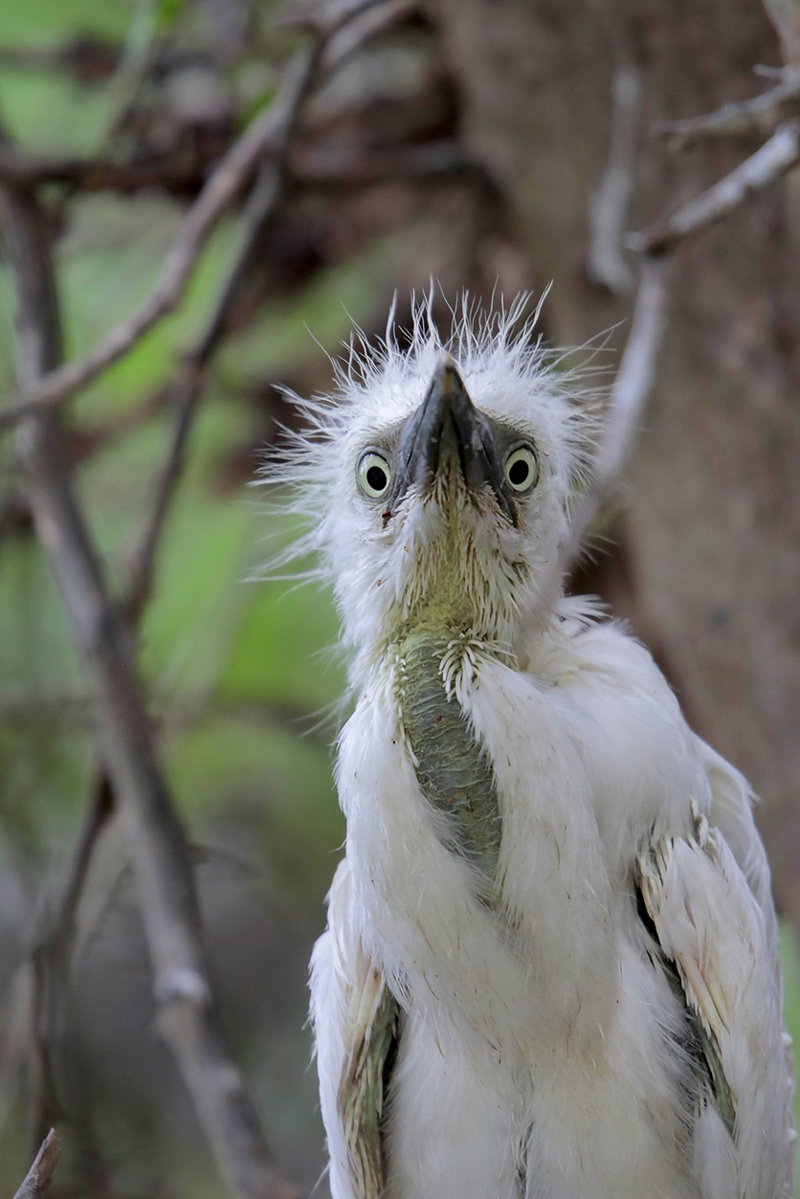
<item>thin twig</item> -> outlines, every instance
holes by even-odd
[[[781,125],[772,138],[757,151],[721,180],[699,196],[689,201],[668,218],[658,222],[648,231],[628,235],[626,243],[630,249],[654,255],[664,254],[672,250],[688,236],[704,229],[736,211],[753,195],[766,189],[781,179],[800,159],[800,120],[792,120]]]
[[[370,41],[382,35],[389,29],[420,13],[420,0],[385,0],[379,7],[367,10],[355,20],[347,24],[329,40],[320,66],[321,74],[326,75],[338,70]]]
[[[152,293],[137,311],[114,326],[91,352],[83,357],[45,374],[8,398],[0,414],[0,431],[11,427],[35,409],[57,405],[83,388],[117,361],[178,305],[192,275],[202,249],[220,218],[240,192],[259,160],[274,150],[287,121],[283,105],[291,104],[296,85],[306,74],[310,58],[318,53],[317,45],[333,35],[344,23],[384,0],[340,0],[303,19],[302,25],[313,30],[316,40],[290,63],[291,76],[277,101],[255,119],[221,161],[188,212],[168,253],[162,273]]]
[[[291,167],[292,178],[299,186],[324,190],[347,190],[393,180],[421,182],[462,177],[483,177],[485,173],[478,163],[466,158],[456,141],[442,140],[421,145],[390,149],[371,150],[366,153],[351,153],[335,150],[294,152],[292,156]]]
[[[150,513],[146,521],[144,532],[131,560],[127,589],[123,604],[126,617],[133,628],[137,625],[152,590],[154,568],[158,547],[173,496],[182,473],[189,435],[202,389],[201,371],[189,362],[174,385],[176,418],[174,428],[165,463],[159,470],[150,488],[153,498]]]
[[[800,0],[763,0],[765,10],[780,38],[784,61],[788,63],[800,63]]]
[[[283,91],[276,100],[280,120],[275,123],[272,138],[272,154],[261,166],[255,185],[244,209],[239,247],[205,328],[187,354],[185,366],[178,380],[175,427],[167,457],[153,484],[154,499],[146,528],[132,562],[125,609],[133,625],[137,622],[151,591],[157,549],[173,497],[182,473],[188,439],[203,389],[206,372],[223,336],[230,311],[255,249],[274,220],[287,186],[291,146],[303,104],[321,71],[327,48],[336,30],[344,31],[346,18],[363,13],[373,14],[379,6],[376,0],[362,0],[357,4],[349,0],[347,4],[329,5],[318,20],[324,31],[315,36],[308,51],[299,55],[296,68],[287,74]],[[362,37],[372,37],[373,25],[364,25]],[[395,0],[381,0],[391,8]]]
[[[267,1148],[241,1074],[227,1052],[216,1011],[202,941],[196,889],[185,839],[157,759],[151,727],[140,694],[130,637],[109,600],[97,559],[63,459],[64,437],[56,411],[42,411],[22,422],[18,444],[39,539],[55,574],[92,684],[102,753],[129,842],[138,883],[144,926],[154,972],[154,990],[159,1027],[175,1056],[222,1173],[232,1191],[248,1199],[287,1199],[297,1193],[282,1179]],[[58,308],[45,222],[33,196],[4,186],[0,190],[0,207],[7,257],[17,285],[20,370],[23,384],[33,384],[42,372],[57,365],[60,342]]]
[[[118,59],[118,46],[99,37],[76,35],[69,41],[46,45],[0,45],[0,67],[6,69],[52,73],[60,70],[70,74],[81,82],[93,82],[110,77],[115,70]]]
[[[154,500],[144,533],[132,562],[125,608],[131,623],[135,625],[149,597],[158,546],[174,493],[182,473],[189,435],[202,393],[205,373],[223,335],[232,306],[254,250],[275,215],[285,189],[289,149],[303,103],[312,88],[326,42],[325,37],[319,36],[298,57],[295,66],[287,75],[283,91],[276,100],[280,121],[274,122],[272,139],[273,153],[261,168],[243,214],[239,247],[205,328],[186,357],[186,363],[178,381],[175,428],[165,463],[158,474],[153,487]]]
[[[654,383],[656,362],[666,322],[667,274],[669,264],[659,259],[645,259],[629,336],[613,386],[607,411],[603,436],[593,466],[593,486],[580,505],[573,521],[570,538],[562,550],[559,573],[563,572],[575,558],[584,536],[617,480],[631,447],[648,397]]]
[[[126,353],[161,319],[175,309],[182,296],[203,247],[214,226],[238,193],[259,157],[270,148],[276,122],[275,112],[270,108],[252,123],[218,166],[184,219],[166,259],[165,266],[152,294],[134,314],[119,323],[84,357],[45,374],[38,383],[31,384],[0,412],[0,429],[9,427],[37,408],[51,406],[76,393]]]
[[[52,1077],[52,1052],[51,1039],[61,1024],[59,1006],[65,1003],[68,991],[68,972],[75,932],[76,915],[97,842],[113,811],[113,799],[110,781],[104,771],[93,783],[90,799],[76,843],[55,893],[45,895],[34,918],[30,941],[30,965],[33,971],[31,1091],[28,1116],[29,1140],[32,1145],[39,1144],[47,1128],[60,1113]],[[20,968],[29,967],[27,961]]]
[[[599,188],[591,200],[589,214],[590,240],[585,267],[588,278],[616,294],[628,295],[634,288],[634,276],[622,255],[622,238],[627,222],[627,212],[633,185],[635,153],[641,102],[641,71],[631,63],[617,69],[614,78],[610,149],[606,172]]]
[[[47,183],[62,185],[69,189],[84,192],[112,191],[127,195],[155,187],[182,196],[196,186],[196,181],[212,163],[194,153],[190,155],[173,153],[160,157],[152,155],[143,160],[116,161],[99,156],[91,158],[42,154],[7,144],[0,144],[0,180],[32,186]]]
[[[327,43],[344,27],[371,9],[383,7],[392,0],[321,0],[301,0],[301,2],[290,6],[280,16],[275,24],[285,29],[320,37]]]
[[[754,133],[769,134],[784,119],[797,115],[800,108],[800,67],[782,70],[780,83],[775,87],[748,100],[727,103],[714,112],[682,120],[657,122],[652,129],[653,134],[666,140],[670,149],[677,152],[685,150],[702,140],[745,135]]]
[[[38,1199],[45,1194],[51,1183],[54,1171],[61,1154],[60,1141],[54,1129],[50,1129],[42,1144],[30,1169],[25,1179],[13,1199]]]
[[[155,4],[141,4],[135,8],[130,20],[121,53],[114,72],[108,82],[111,114],[107,119],[101,142],[102,146],[109,147],[118,131],[122,129],[135,110],[136,103],[153,63],[158,25],[158,10]]]
[[[752,67],[752,72],[758,77],[768,79],[774,82],[780,81],[785,76],[786,67],[781,67],[763,64],[757,64]]]
[[[667,275],[670,264],[667,260],[646,257],[643,263],[630,332],[609,399],[602,437],[593,463],[592,484],[580,502],[572,520],[569,534],[541,585],[529,621],[534,624],[540,614],[550,610],[565,575],[578,557],[585,535],[604,503],[609,499],[630,450],[647,400],[654,382],[657,358],[666,323]]]
[[[655,366],[666,322],[667,278],[671,255],[685,238],[736,212],[750,197],[776,182],[800,160],[800,119],[783,123],[768,142],[726,177],[648,231],[626,236],[625,244],[643,255],[641,281],[637,295],[631,330],[610,397],[603,436],[593,464],[593,483],[575,514],[568,539],[562,547],[556,563],[543,582],[531,621],[552,602],[560,580],[575,560],[587,531],[611,493],[629,452],[655,376]]]

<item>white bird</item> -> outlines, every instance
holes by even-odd
[[[330,888],[327,930],[315,945],[311,970],[312,1013],[333,1199],[789,1199],[794,1179],[793,1086],[768,865],[751,813],[752,793],[744,778],[688,728],[675,697],[647,651],[590,600],[563,597],[538,612],[538,595],[566,537],[576,486],[584,485],[597,421],[524,330],[514,335],[520,307],[478,319],[464,310],[452,339],[443,345],[422,305],[404,349],[389,334],[379,351],[352,351],[335,395],[302,403],[311,427],[295,438],[282,478],[300,484],[300,506],[312,523],[300,549],[320,551],[322,575],[332,578],[357,702],[338,743],[337,786],[347,821],[346,853]]]

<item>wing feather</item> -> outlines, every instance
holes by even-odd
[[[746,792],[739,792],[747,810],[735,806],[736,793],[729,787],[712,798],[711,815],[733,831],[738,855],[734,856],[721,829],[696,814],[692,834],[665,837],[649,846],[637,862],[637,882],[667,965],[677,973],[687,1010],[699,1025],[699,1042],[707,1070],[713,1103],[733,1142],[740,1194],[750,1199],[773,1199],[793,1193],[791,1093],[782,1038],[780,977],[776,956],[773,909],[768,896],[764,897],[760,849],[747,843],[747,834],[756,838]]]
[[[311,1013],[314,1026],[322,1111],[331,1162],[331,1188],[333,1199],[380,1199],[385,1187],[385,1159],[383,1129],[384,1100],[397,1045],[399,1006],[381,973],[365,951],[352,918],[351,881],[346,860],[338,867],[328,899],[328,929],[316,944],[312,958],[311,983]]]
[[[770,873],[765,849],[756,828],[753,813],[756,798],[746,778],[710,746],[695,735],[695,743],[700,752],[711,790],[710,824],[720,830],[764,916],[767,935],[777,957],[777,925],[771,891]]]

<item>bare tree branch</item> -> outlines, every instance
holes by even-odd
[[[534,621],[553,599],[561,580],[576,558],[587,531],[611,493],[631,448],[635,432],[654,381],[656,361],[666,323],[667,279],[671,255],[689,235],[699,232],[737,211],[751,197],[781,179],[800,159],[800,118],[783,122],[769,141],[722,180],[647,231],[626,236],[625,245],[642,254],[642,274],[634,310],[631,331],[611,393],[603,435],[594,460],[593,483],[576,512],[569,537],[559,552],[557,561],[544,580],[530,621]],[[733,109],[740,113],[744,106],[727,106],[717,114],[661,127],[687,135],[706,128],[724,113],[727,122]],[[800,77],[787,72],[783,81],[800,96]],[[780,89],[766,95],[773,97]]]
[[[291,166],[292,179],[300,186],[325,190],[346,190],[393,180],[420,182],[461,177],[486,178],[485,171],[476,163],[465,157],[455,141],[443,140],[420,145],[389,149],[371,150],[366,153],[352,153],[335,150],[297,151],[292,153]]]
[[[276,155],[262,169],[245,210],[242,236],[238,251],[205,329],[188,355],[186,363],[178,379],[175,428],[166,460],[153,484],[154,502],[140,544],[133,558],[125,607],[131,623],[136,624],[150,594],[157,549],[173,496],[182,473],[189,435],[203,387],[206,368],[214,354],[224,331],[226,320],[254,248],[276,209],[284,186],[288,148],[302,102],[311,86],[319,55],[318,51],[305,58],[305,69],[293,91],[291,104],[284,107],[285,119],[276,148]]]
[[[655,135],[667,140],[670,149],[680,153],[702,140],[759,133],[766,135],[772,132],[781,120],[797,115],[800,108],[800,67],[781,70],[781,80],[778,86],[748,100],[727,103],[712,113],[675,121],[664,121],[654,124],[652,131]]]
[[[49,371],[36,381],[29,381],[22,391],[8,397],[0,415],[0,431],[7,429],[34,409],[56,405],[79,391],[119,359],[178,305],[209,235],[221,217],[240,192],[259,160],[267,153],[280,152],[280,140],[287,123],[285,113],[295,105],[296,92],[303,90],[328,38],[352,18],[386,0],[337,0],[311,12],[298,23],[314,32],[310,46],[291,61],[284,86],[273,104],[254,120],[221,161],[188,212],[167,255],[163,271],[151,295],[134,314],[120,322],[85,357]]]
[[[92,683],[102,752],[129,841],[138,882],[144,925],[154,971],[154,989],[159,1025],[177,1060],[222,1173],[232,1191],[249,1199],[288,1199],[297,1193],[282,1179],[267,1148],[241,1074],[227,1054],[208,978],[195,886],[185,840],[158,763],[150,725],[139,691],[130,636],[111,605],[86,525],[71,486],[63,456],[64,438],[56,412],[44,411],[22,422],[18,443],[38,536],[52,566]],[[0,214],[8,259],[17,284],[20,369],[24,385],[34,383],[43,371],[57,366],[60,343],[58,310],[46,228],[33,196],[6,186],[0,188]]]
[[[303,102],[313,86],[327,39],[318,35],[309,50],[301,55],[277,104],[280,120],[273,123],[272,143],[273,153],[262,165],[244,211],[239,247],[205,328],[186,357],[186,363],[178,381],[175,429],[167,458],[154,483],[154,502],[142,539],[133,559],[125,607],[131,622],[135,624],[149,597],[158,545],[173,496],[182,473],[189,434],[202,392],[206,369],[220,343],[231,308],[254,250],[274,217],[285,191],[289,150]]]
[[[641,102],[641,73],[635,65],[629,63],[617,69],[614,76],[611,133],[608,165],[600,187],[592,198],[589,211],[590,240],[585,267],[589,279],[607,288],[614,294],[629,294],[634,288],[634,276],[622,255],[622,239],[627,221],[627,211],[633,185],[635,152]]]
[[[594,459],[592,483],[573,516],[569,535],[543,580],[528,622],[533,625],[550,608],[558,593],[562,580],[578,556],[586,533],[603,505],[610,497],[630,449],[655,378],[656,363],[666,322],[667,284],[668,261],[647,257],[643,261],[640,283],[636,298],[631,329],[608,403],[602,436]]]
[[[381,8],[393,0],[321,0],[301,0],[286,9],[279,18],[277,24],[284,29],[315,35],[323,39],[327,44],[343,27],[373,8]]]
[[[667,277],[668,263],[656,259],[645,259],[629,336],[611,392],[602,439],[593,466],[593,485],[580,505],[573,521],[570,538],[562,550],[558,571],[560,577],[576,557],[586,532],[613,488],[630,450],[648,397],[654,381],[656,362],[666,322]]]
[[[38,1199],[46,1193],[52,1180],[53,1174],[61,1153],[60,1141],[54,1129],[51,1129],[45,1138],[25,1179],[13,1199]]]
[[[198,176],[212,164],[195,153],[190,155],[171,152],[160,157],[154,154],[142,160],[116,161],[99,156],[90,158],[41,154],[6,143],[0,145],[0,179],[11,183],[33,186],[45,183],[57,184],[83,192],[114,191],[126,196],[150,188],[158,188],[181,196],[195,186]]]
[[[756,152],[721,180],[699,196],[689,201],[669,217],[656,223],[649,231],[628,235],[626,241],[630,249],[654,255],[660,255],[672,250],[689,235],[705,229],[736,211],[754,194],[764,190],[778,181],[800,161],[800,120],[792,120],[781,125],[771,139]]]
[[[355,19],[344,26],[332,36],[328,42],[321,64],[321,72],[326,75],[342,67],[352,55],[362,48],[369,41],[381,35],[388,29],[407,20],[420,12],[420,0],[387,0],[375,8],[367,9]]]
[[[795,63],[800,62],[800,0],[763,0],[765,9],[780,38],[784,60],[789,63]]]
[[[174,309],[182,296],[202,248],[211,231],[225,210],[236,197],[258,158],[270,148],[276,124],[276,112],[271,108],[254,121],[221,162],[189,211],[168,254],[161,276],[152,294],[136,312],[116,325],[89,354],[83,358],[48,372],[36,383],[30,383],[23,393],[12,398],[14,402],[0,413],[0,429],[9,427],[36,407],[52,405],[67,398],[85,386],[132,348],[156,323]]]
[[[654,381],[655,365],[665,326],[666,314],[668,256],[689,234],[702,230],[736,211],[748,198],[781,178],[800,158],[800,122],[794,121],[782,125],[771,140],[721,181],[645,233],[627,235],[628,247],[644,253],[642,276],[636,300],[631,331],[611,393],[604,432],[594,463],[594,482],[575,515],[570,536],[542,593],[551,595],[554,580],[560,579],[575,559],[588,528],[607,499],[627,457],[649,392]]]
[[[151,510],[147,519],[144,532],[131,560],[127,590],[123,605],[126,616],[132,627],[136,626],[151,593],[157,550],[172,500],[183,470],[188,439],[202,390],[202,370],[190,362],[175,381],[175,426],[165,462],[157,474],[150,489],[153,495]]]
[[[33,977],[31,1047],[31,1091],[28,1114],[29,1140],[34,1146],[40,1143],[50,1123],[55,1122],[60,1112],[52,1076],[52,1035],[61,1023],[60,1007],[67,999],[69,965],[74,939],[77,910],[98,839],[113,811],[113,798],[110,781],[104,771],[93,784],[89,803],[76,843],[55,893],[42,895],[30,938],[30,959],[20,966],[21,970],[32,968]]]

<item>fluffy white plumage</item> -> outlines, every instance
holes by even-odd
[[[752,793],[742,776],[690,731],[668,686],[645,649],[587,600],[564,599],[533,620],[539,587],[567,533],[573,489],[585,476],[595,429],[592,405],[569,398],[576,380],[551,369],[527,325],[514,337],[519,308],[481,320],[463,311],[452,341],[443,347],[422,305],[407,346],[351,354],[335,396],[302,403],[312,429],[296,438],[281,476],[296,485],[310,529],[299,549],[319,551],[322,575],[333,579],[357,701],[339,741],[337,784],[347,823],[346,855],[330,888],[328,926],[312,958],[312,1009],[333,1199],[789,1199],[794,1179],[791,1072],[781,1018],[782,993],[767,862],[751,814]],[[453,779],[488,762],[491,777],[451,811]],[[512,476],[509,464],[521,445],[532,474]],[[359,464],[366,450],[378,455],[374,488]]]

